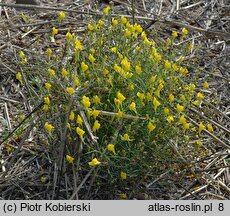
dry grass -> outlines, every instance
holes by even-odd
[[[189,59],[199,59],[199,64],[202,69],[197,87],[201,87],[201,83],[208,77],[210,85],[209,96],[205,102],[205,106],[212,106],[215,124],[218,129],[218,137],[221,137],[221,141],[216,140],[214,136],[204,141],[204,145],[210,149],[210,153],[205,156],[198,156],[196,167],[193,171],[194,175],[199,176],[197,181],[193,180],[194,176],[188,176],[177,184],[173,181],[174,177],[182,175],[182,173],[173,173],[163,172],[158,178],[148,182],[140,181],[137,187],[143,188],[143,193],[133,194],[130,199],[230,199],[230,148],[223,146],[221,142],[230,145],[230,72],[230,16],[229,11],[230,5],[227,5],[227,0],[214,1],[194,0],[190,1],[184,0],[180,4],[172,3],[177,1],[158,0],[155,4],[148,0],[136,0],[133,6],[131,1],[125,1],[114,0],[114,16],[121,14],[131,16],[144,27],[150,38],[153,29],[158,30],[158,39],[162,40],[170,36],[172,31],[185,26],[191,33],[190,41],[196,45]],[[87,26],[89,17],[97,18],[96,14],[100,14],[102,8],[107,5],[106,1],[88,1],[82,0],[75,3],[69,0],[64,3],[51,2],[37,7],[41,9],[28,10],[11,7],[0,7],[0,142],[1,146],[0,153],[0,199],[51,199],[55,198],[52,180],[55,175],[56,164],[51,163],[49,157],[50,153],[45,150],[42,136],[39,141],[34,139],[33,123],[28,126],[27,131],[21,139],[16,139],[12,135],[5,139],[10,132],[16,129],[13,134],[17,133],[21,114],[31,115],[36,107],[31,107],[26,87],[20,85],[15,79],[15,75],[20,69],[18,55],[19,50],[24,50],[27,54],[35,52],[44,53],[48,47],[58,51],[63,45],[65,35],[69,28],[76,34],[83,34]],[[72,198],[87,199],[103,199],[104,195],[91,187],[89,178],[84,179],[84,169],[78,178],[82,180],[74,186],[74,181],[67,176],[65,182],[71,183],[73,188],[60,185],[59,190],[59,199],[66,199],[66,194],[70,199],[73,190],[79,190],[78,197],[72,196]],[[50,34],[52,26],[58,26],[59,32],[56,40],[51,47],[44,43],[44,35]],[[57,23],[57,13],[54,8],[61,10],[66,9],[68,18],[61,24]],[[45,170],[49,181],[45,185],[40,182],[41,169]],[[14,150],[10,153],[7,152],[9,147]],[[117,199],[106,194],[106,198]],[[199,115],[195,111],[192,115]],[[28,60],[33,63],[33,58]]]

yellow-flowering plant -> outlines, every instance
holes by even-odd
[[[189,152],[191,161],[205,145],[201,143],[202,138],[216,132],[216,126],[201,115],[193,114],[205,112],[202,106],[205,101],[209,87],[208,80],[197,86],[197,76],[190,72],[193,63],[186,59],[189,42],[185,40],[189,34],[188,30],[184,28],[179,31],[173,31],[169,37],[158,41],[157,36],[151,37],[143,30],[142,26],[136,23],[132,24],[130,20],[123,16],[111,19],[112,8],[108,7],[103,10],[102,18],[97,22],[92,21],[87,23],[84,35],[75,35],[70,28],[64,33],[65,49],[60,47],[58,51],[53,48],[48,48],[43,61],[38,61],[32,65],[30,71],[18,72],[15,78],[23,85],[25,76],[27,84],[30,88],[31,100],[35,103],[41,99],[43,105],[38,118],[42,123],[36,127],[46,129],[47,148],[62,154],[52,155],[52,161],[59,157],[65,158],[64,162],[78,164],[76,172],[81,173],[78,177],[83,179],[87,172],[96,172],[92,182],[96,184],[100,189],[104,187],[123,188],[125,184],[136,185],[142,176],[146,181],[150,181],[151,176],[158,176],[165,168],[174,172],[182,155]],[[25,54],[21,52],[20,59],[25,61],[20,63],[22,68],[28,63]],[[64,12],[60,12],[58,18],[60,24],[67,18]],[[54,26],[51,30],[51,37],[55,37],[58,33],[58,29]],[[177,44],[177,51],[174,44],[180,40],[184,41],[181,46]],[[189,142],[194,139],[197,146]],[[175,140],[175,148],[171,147]],[[74,172],[69,174],[76,177]]]

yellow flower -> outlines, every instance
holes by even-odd
[[[114,18],[112,18],[112,22],[114,26],[118,25],[118,20]]]
[[[75,86],[79,87],[81,85],[80,81],[78,77],[76,77],[75,82],[74,81]]]
[[[47,121],[45,124],[45,127],[49,134],[51,133],[54,128],[51,123],[50,125]]]
[[[164,88],[164,84],[162,83],[160,83],[155,93],[156,96],[159,97],[160,97],[160,93],[163,88]]]
[[[174,121],[174,117],[171,115],[167,117],[166,120],[170,123],[172,123]]]
[[[190,125],[189,123],[185,123],[184,125],[183,123],[183,126],[185,130],[189,129]]]
[[[114,98],[114,102],[116,106],[118,106],[122,104],[122,101],[116,98]]]
[[[99,162],[97,158],[94,158],[94,160],[93,158],[91,162],[88,162],[89,166],[96,166],[102,163],[100,161]]]
[[[178,33],[176,31],[172,31],[172,37],[174,38],[178,37]]]
[[[16,79],[22,83],[22,75],[19,71],[16,75]]]
[[[19,54],[20,58],[23,58],[21,59],[26,58],[26,56],[24,52],[22,51],[20,51]]]
[[[196,87],[195,84],[191,83],[189,86],[189,91],[192,92],[195,88]]]
[[[66,124],[66,127],[70,130],[71,130],[71,126],[69,122]]]
[[[171,67],[171,63],[167,60],[166,59],[164,66],[166,70],[169,70]]]
[[[185,73],[185,68],[181,67],[180,66],[179,71],[182,75],[183,74]]]
[[[93,103],[98,104],[100,103],[100,99],[96,94],[93,98]]]
[[[23,65],[27,62],[27,58],[26,57],[22,59],[20,63]]]
[[[49,97],[44,97],[44,103],[48,105],[50,104],[50,100]]]
[[[146,97],[149,102],[153,100],[153,97],[151,93],[149,92],[147,92],[146,95]]]
[[[121,21],[123,25],[127,23],[127,19],[123,16],[121,16]]]
[[[133,38],[137,39],[138,35],[137,33],[133,33],[132,36]]]
[[[164,108],[164,114],[167,115],[169,114],[169,110],[166,106],[166,108]]]
[[[94,63],[96,59],[94,57],[91,53],[88,58],[91,63]]]
[[[134,90],[134,85],[133,84],[129,84],[127,88],[128,88],[129,92],[130,91]]]
[[[88,28],[91,32],[94,28],[94,26],[90,24],[88,24]]]
[[[51,89],[51,84],[47,82],[45,83],[45,87],[49,92],[50,87]]]
[[[188,69],[186,67],[184,73],[185,74],[189,73]]]
[[[145,99],[145,97],[144,93],[137,92],[137,95],[138,97],[141,101]]]
[[[183,106],[179,104],[177,104],[177,111],[179,114],[184,110],[184,106]]]
[[[187,35],[188,34],[188,30],[186,28],[182,28],[182,31],[183,35]]]
[[[172,67],[173,72],[178,71],[178,66],[175,64],[173,64]]]
[[[157,51],[155,47],[152,47],[151,52],[151,53],[154,57],[157,52]]]
[[[199,128],[199,133],[203,131],[205,128],[204,124],[201,122],[200,121]]]
[[[72,41],[74,37],[74,33],[72,34],[68,31],[66,34],[67,39],[68,41]]]
[[[104,69],[103,72],[104,75],[106,76],[109,72],[109,70],[108,69]]]
[[[133,139],[130,139],[129,135],[126,133],[122,136],[121,134],[120,136],[122,141],[133,141]]]
[[[209,86],[208,82],[206,80],[203,85],[203,89],[207,89]]]
[[[99,112],[99,111],[94,109],[92,112],[92,114],[94,118],[95,120],[97,116],[98,118]]]
[[[145,32],[144,31],[141,33],[141,37],[143,40],[147,38],[147,36]]]
[[[135,66],[135,71],[137,74],[141,74],[142,70],[141,66],[139,64]]]
[[[138,52],[139,52],[141,48],[139,47],[141,46],[136,46],[135,50]]]
[[[180,97],[182,101],[182,102],[186,102],[186,98],[185,95],[181,94]]]
[[[150,133],[151,132],[156,128],[156,125],[151,123],[150,121],[147,126]]]
[[[93,130],[95,133],[98,129],[99,131],[100,126],[101,126],[99,122],[98,121],[97,119],[94,123],[93,128]]]
[[[116,72],[121,72],[121,67],[116,64],[115,63],[114,67],[113,67]]]
[[[73,164],[74,158],[69,155],[66,155],[66,161],[71,164]]]
[[[81,68],[84,73],[86,70],[88,70],[88,66],[89,65],[85,64],[84,60],[82,63],[81,61]]]
[[[107,146],[107,150],[113,152],[115,155],[115,149],[113,144],[108,144]]]
[[[118,113],[118,118],[122,118],[123,116],[123,112],[119,110]]]
[[[186,123],[186,119],[183,114],[180,118],[179,123],[180,124],[186,124],[187,122]]]
[[[211,124],[208,124],[207,127],[208,130],[211,134],[214,130]]]
[[[115,53],[117,52],[117,47],[112,47],[111,50],[114,54]]]
[[[52,54],[52,51],[49,47],[46,51],[48,56],[49,59]]]
[[[120,198],[125,199],[127,199],[128,198],[126,194],[122,193],[123,194],[118,194]]]
[[[59,14],[58,21],[60,24],[62,21],[65,17],[65,12],[61,11]]]
[[[118,92],[117,91],[117,96],[120,101],[122,102],[126,99],[123,95],[122,93]]]
[[[131,36],[131,31],[129,29],[125,29],[125,31],[124,35],[127,37]]]
[[[43,109],[46,113],[47,112],[49,108],[50,107],[46,104],[44,104]]]
[[[137,113],[136,110],[136,104],[133,102],[132,102],[129,107],[131,111],[135,111],[133,112]]]
[[[78,50],[82,50],[83,48],[82,44],[80,40],[76,39],[75,44],[75,49]]]
[[[54,26],[52,29],[52,37],[54,37],[57,33],[58,35],[58,28],[57,30]]]
[[[85,96],[83,96],[82,101],[83,106],[86,108],[90,107],[91,104],[90,101],[89,97]]]
[[[157,62],[161,61],[162,57],[160,54],[156,53],[154,55],[156,62]]]
[[[83,140],[83,136],[85,133],[85,131],[79,127],[76,128],[76,133],[78,134],[81,139],[82,140]]]
[[[81,125],[82,125],[83,121],[80,115],[78,115],[77,118],[76,123],[77,123]]]
[[[87,113],[90,118],[92,115],[92,111],[91,110],[87,110]]]
[[[73,111],[71,111],[69,116],[69,120],[72,121],[73,121],[75,116]]]
[[[142,33],[143,31],[142,27],[139,25],[135,24],[134,26],[135,30],[139,33]]]
[[[171,39],[169,38],[167,38],[166,43],[166,47],[170,46],[172,43]]]
[[[121,62],[122,68],[127,71],[129,71],[131,66],[129,61],[128,60],[126,56]]]
[[[148,46],[152,45],[152,42],[147,39],[149,38],[145,38],[144,40],[144,44]]]
[[[40,179],[41,182],[44,183],[45,183],[47,178],[45,177],[47,176],[41,176]]]
[[[83,85],[84,85],[85,88],[88,87],[89,83],[88,79],[87,81],[85,81]]]
[[[65,78],[69,73],[65,68],[62,68],[62,74]]]
[[[127,173],[123,172],[121,172],[120,175],[122,181],[123,181],[127,179]]]
[[[196,106],[200,106],[200,101],[198,100],[196,100],[192,103]]]
[[[71,95],[74,94],[75,90],[73,89],[75,88],[69,87],[66,88],[67,93]]]
[[[52,76],[55,75],[55,71],[54,70],[49,68],[48,71],[50,75],[50,78],[54,77]]]
[[[204,95],[200,92],[198,92],[197,95],[197,99],[200,100],[204,99]]]
[[[98,26],[101,27],[105,24],[104,23],[101,19],[98,21]]]
[[[157,107],[161,105],[161,104],[154,96],[153,102],[155,113],[157,108]]]
[[[160,84],[164,84],[165,83],[164,79],[160,78],[159,81]]]
[[[108,15],[111,9],[110,5],[109,7],[108,5],[103,11],[104,16],[105,15]]]

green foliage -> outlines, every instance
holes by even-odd
[[[31,67],[26,67],[27,59],[24,53],[20,54],[24,77],[24,80],[20,73],[16,77],[22,85],[29,85],[31,99],[35,104],[40,100],[44,101],[43,111],[39,112],[40,132],[47,135],[49,144],[46,148],[59,149],[64,140],[66,146],[65,151],[66,161],[75,166],[79,157],[83,158],[79,166],[85,170],[90,170],[92,166],[97,166],[95,177],[97,187],[119,194],[124,198],[126,192],[126,186],[135,187],[137,183],[148,180],[151,176],[156,176],[163,170],[167,169],[173,171],[178,168],[177,164],[181,159],[169,143],[176,140],[178,152],[184,153],[197,151],[197,146],[187,144],[191,137],[199,137],[205,128],[194,126],[188,117],[188,107],[199,107],[204,95],[196,91],[195,86],[191,81],[194,77],[187,68],[191,63],[183,59],[191,50],[191,44],[185,41],[188,33],[186,29],[182,29],[179,39],[178,33],[172,32],[172,38],[165,41],[159,41],[148,38],[141,26],[137,24],[133,25],[124,17],[116,19],[110,17],[108,10],[105,16],[96,23],[89,24],[88,29],[82,39],[68,31],[64,48],[55,52],[47,48],[46,59],[39,58]],[[51,36],[54,40],[58,30],[54,27]],[[183,42],[175,48],[175,40]],[[209,85],[205,83],[205,89]]]

